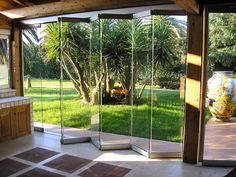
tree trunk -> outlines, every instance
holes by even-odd
[[[71,74],[68,69],[67,66],[66,66],[64,61],[62,61],[62,66],[68,77],[69,77],[73,84],[77,92],[77,93],[81,95],[80,85],[76,80]]]
[[[141,98],[144,90],[146,86],[146,84],[144,84],[139,92],[138,96],[137,97],[137,101]]]
[[[109,93],[110,96],[111,92],[111,91],[114,87],[115,81],[111,78],[113,77],[108,75],[106,79],[106,92]]]
[[[131,66],[129,65],[131,65],[130,63],[125,71],[124,76],[125,76],[123,80],[123,84],[122,84],[125,90],[126,89],[128,91],[126,95],[125,96],[125,104],[130,105],[132,102],[131,97],[132,99],[132,93],[131,89],[132,91],[132,87],[131,84],[132,86],[131,80],[132,82],[131,78],[132,79],[131,75],[132,77],[130,70],[131,72]]]
[[[103,73],[99,80],[98,81],[97,75],[96,78],[97,78],[96,81],[96,85],[91,94],[90,99],[91,99],[90,104],[93,104],[91,105],[95,104],[99,104],[100,100],[99,94],[100,86],[104,76],[104,74]]]
[[[80,83],[78,86],[78,84],[76,85],[75,83],[79,83],[73,77],[68,68],[67,67],[66,63],[63,56],[63,62],[64,68],[69,77],[73,82],[75,86],[76,89],[79,89],[80,95],[81,93],[82,101],[85,103],[89,103],[90,101],[89,92],[90,92],[87,84],[85,79],[84,78],[82,69],[79,64],[79,63],[73,60],[71,56],[70,58],[70,53],[68,53],[64,52],[65,57],[69,62],[73,68],[79,79]]]
[[[78,68],[78,70],[80,81],[80,85],[81,95],[84,103],[90,103],[89,89],[86,84],[83,74],[81,69]]]

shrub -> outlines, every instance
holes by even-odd
[[[182,74],[171,72],[160,72],[162,73],[158,73],[157,78],[157,86],[158,84],[161,88],[174,89],[179,89],[180,87],[180,78],[182,75]]]
[[[184,75],[185,71],[185,65],[182,63],[176,63],[173,65],[162,66],[158,67],[155,77],[154,76],[155,80],[154,81],[157,86],[158,84],[161,88],[174,89],[179,89],[180,87],[180,78]]]

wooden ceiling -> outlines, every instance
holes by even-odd
[[[56,15],[60,15],[73,13],[77,13],[93,11],[113,9],[146,6],[161,5],[165,5],[174,4],[173,0],[55,0],[37,0],[39,1],[33,0],[14,0],[10,1],[4,0],[0,0],[0,7],[1,7],[7,9],[0,11],[0,13],[12,19],[27,19],[34,18],[51,16]],[[182,0],[187,1],[189,0]],[[190,1],[196,1],[192,0]]]
[[[25,7],[37,5],[49,3],[54,2],[61,1],[59,0],[0,0],[0,11],[2,11],[7,10],[20,8]]]
[[[176,4],[190,14],[198,14],[200,9],[201,5],[210,4],[210,5],[214,4],[220,8],[222,3],[228,5],[229,8],[225,9],[227,10],[233,7],[233,10],[235,10],[236,6],[235,0],[217,0],[219,1],[213,0],[0,0],[0,13],[12,19],[26,19],[58,15],[73,13],[86,12],[100,10],[114,9],[134,7],[154,5],[172,4]]]
[[[229,4],[227,5],[231,4],[235,4],[236,3],[235,0],[198,0],[199,4],[204,5],[215,5],[219,4],[223,5],[224,4]]]

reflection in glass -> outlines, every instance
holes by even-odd
[[[0,89],[5,88],[7,88],[11,87],[9,85],[9,40],[7,35],[1,35],[0,33]]]

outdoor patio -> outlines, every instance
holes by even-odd
[[[231,161],[232,160],[236,160],[236,148],[235,150],[236,144],[236,118],[232,118],[230,122],[218,122],[213,118],[208,121],[208,122],[206,126],[205,141],[204,156],[204,160],[227,160]]]

